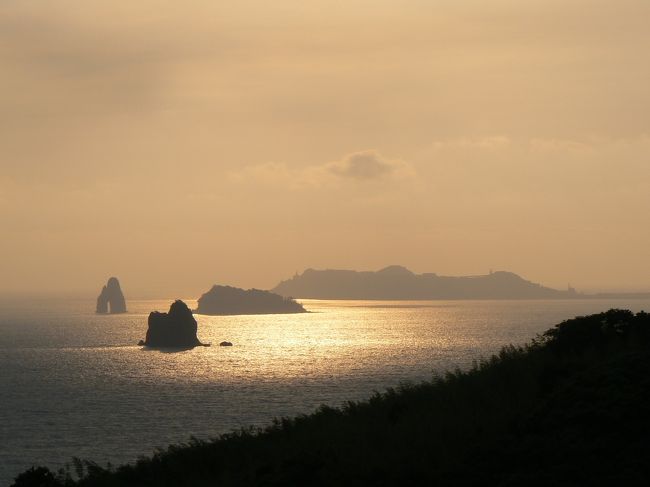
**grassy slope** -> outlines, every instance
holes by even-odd
[[[314,414],[280,421],[262,432],[238,432],[213,441],[174,446],[134,465],[110,470],[86,462],[81,480],[74,481],[61,474],[48,485],[108,486],[291,485],[644,485],[650,477],[650,315],[613,310],[606,313],[570,320],[555,327],[526,348],[507,347],[498,355],[466,372],[455,372],[426,383],[388,391],[363,402],[349,403],[340,409],[323,407]],[[15,486],[31,485],[28,471]],[[43,478],[43,470],[31,472],[31,476]]]

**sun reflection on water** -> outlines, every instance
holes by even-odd
[[[145,336],[149,311],[166,311],[173,300],[130,301],[128,315],[95,315],[93,302],[54,303],[38,307],[3,309],[0,315],[0,418],[5,440],[0,447],[0,477],[30,467],[23,464],[28,453],[30,462],[60,465],[75,455],[100,461],[123,462],[151,452],[154,447],[187,440],[189,436],[208,437],[243,426],[268,424],[272,417],[309,412],[322,403],[337,405],[346,400],[361,399],[404,381],[418,381],[430,378],[434,371],[469,365],[473,359],[485,357],[508,343],[523,343],[563,319],[612,307],[629,308],[637,311],[650,303],[581,301],[453,302],[301,301],[311,313],[284,315],[222,316],[197,315],[199,339],[213,345],[184,351],[152,350],[135,345]],[[233,343],[232,347],[217,346],[224,339]],[[197,302],[186,301],[193,308]]]

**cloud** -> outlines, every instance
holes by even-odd
[[[435,150],[439,150],[447,148],[466,148],[486,150],[491,150],[495,151],[509,148],[514,144],[510,137],[503,135],[489,135],[491,136],[475,137],[460,137],[451,139],[434,141],[431,146]]]
[[[409,166],[401,160],[391,160],[384,157],[375,150],[366,150],[349,154],[339,161],[329,163],[324,166],[327,171],[336,176],[343,178],[347,178],[359,181],[369,181],[383,179],[411,172]]]
[[[292,189],[301,189],[339,186],[348,183],[398,182],[412,178],[416,174],[411,165],[399,159],[390,159],[385,157],[376,150],[364,150],[347,154],[338,160],[318,165],[312,165],[300,168],[291,168],[284,163],[270,162],[247,167],[239,171],[231,173],[230,181],[242,183],[251,181],[271,186],[281,186]]]

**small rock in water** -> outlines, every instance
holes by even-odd
[[[171,348],[188,348],[204,345],[197,339],[197,323],[191,311],[183,301],[177,300],[171,305],[168,313],[153,312],[149,314],[148,323],[148,328],[143,345],[150,347]]]
[[[233,346],[232,342],[224,341],[219,344],[221,346]]]

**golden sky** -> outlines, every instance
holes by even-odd
[[[128,296],[197,296],[215,283],[266,288],[308,267],[372,269],[399,263],[416,271],[455,275],[486,273],[491,269],[509,270],[546,285],[565,287],[569,281],[579,289],[650,289],[650,55],[650,2],[646,0],[457,0],[237,1],[5,0],[0,3],[0,293],[59,292],[93,295],[111,274],[120,277]]]

